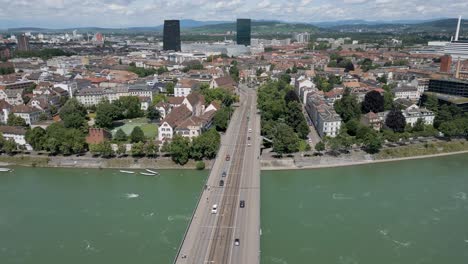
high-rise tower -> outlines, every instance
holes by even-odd
[[[237,44],[240,45],[250,46],[251,42],[251,19],[237,19]]]
[[[164,21],[163,42],[163,50],[166,50],[181,51],[180,29],[180,21],[178,20],[166,20]]]

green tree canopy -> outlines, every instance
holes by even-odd
[[[406,120],[404,116],[400,110],[396,109],[392,109],[388,114],[385,121],[385,125],[389,128],[393,130],[395,132],[404,132],[406,124]]]
[[[86,118],[87,112],[85,107],[74,98],[70,98],[62,107],[59,112],[59,115],[63,122],[65,127],[68,128],[83,128],[85,125]]]
[[[181,165],[185,165],[188,161],[189,160],[190,148],[190,143],[189,139],[186,138],[179,135],[175,135],[172,140],[171,144],[170,145],[170,152],[172,160],[176,163]]]
[[[145,136],[143,131],[139,126],[135,126],[130,135],[130,139],[132,143],[143,142],[145,141]]]
[[[113,139],[120,142],[123,142],[127,141],[127,135],[120,127],[116,132]]]

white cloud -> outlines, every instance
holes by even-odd
[[[468,19],[468,0],[451,0],[442,5],[439,0],[216,0],[106,0],[0,0],[0,27],[4,26],[2,21],[8,21],[8,27],[25,26],[71,27],[76,26],[104,26],[108,27],[131,26],[150,26],[159,25],[165,19],[229,20],[233,20],[238,17],[249,17],[253,19],[268,19],[303,22],[351,19],[384,20],[411,19],[428,19],[444,17],[455,17],[460,14]]]

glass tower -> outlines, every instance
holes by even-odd
[[[251,42],[251,19],[237,19],[237,44],[240,45],[250,46]]]
[[[163,50],[166,50],[181,51],[180,29],[180,21],[178,20],[166,20],[164,21],[163,42]]]

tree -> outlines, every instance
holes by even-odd
[[[119,143],[117,149],[116,153],[120,156],[122,156],[126,154],[126,145],[122,143]]]
[[[371,91],[366,94],[363,102],[362,103],[362,109],[363,113],[367,113],[372,112],[376,113],[384,111],[385,102],[384,101],[384,97],[377,91]]]
[[[144,143],[142,142],[139,142],[132,144],[131,151],[132,156],[139,157],[143,156],[145,152],[144,151]]]
[[[228,126],[228,122],[230,115],[231,108],[225,107],[215,112],[213,119],[213,124],[218,131],[226,131],[226,130]]]
[[[24,119],[23,118],[12,113],[11,112],[8,116],[7,125],[10,126],[21,126],[26,127],[27,125]]]
[[[360,122],[356,119],[351,119],[345,124],[346,126],[346,130],[348,134],[352,136],[356,136],[358,128],[359,128],[360,124]]]
[[[59,111],[59,115],[64,124],[65,128],[81,128],[85,126],[86,117],[87,113],[86,108],[74,98],[70,98]]]
[[[116,132],[114,136],[114,140],[121,142],[127,141],[127,135],[120,127]]]
[[[406,120],[404,116],[401,111],[396,109],[392,109],[388,114],[385,121],[385,125],[389,128],[393,130],[395,132],[404,132],[406,124]]]
[[[165,89],[167,93],[168,94],[172,94],[173,96],[174,92],[175,84],[174,82],[167,82],[165,85]]]
[[[145,141],[145,138],[143,130],[138,126],[135,126],[130,135],[130,139],[132,143],[141,142]]]
[[[423,97],[423,105],[428,109],[436,113],[437,113],[438,109],[438,98],[434,95],[431,94],[429,95],[424,94]]]
[[[148,119],[153,120],[159,120],[161,117],[161,112],[154,107],[149,107],[149,108],[146,115]]]
[[[359,104],[356,96],[351,94],[349,89],[346,89],[342,98],[336,101],[334,105],[336,112],[340,115],[344,122],[346,122],[352,119],[356,119],[359,120],[360,118],[361,112],[361,108],[360,104]]]
[[[175,135],[173,138],[172,142],[170,145],[170,152],[172,160],[176,163],[181,165],[185,165],[188,161],[190,152],[190,144],[189,139],[186,138],[179,135]]]
[[[101,144],[90,144],[89,147],[89,151],[93,154],[91,155],[97,156],[101,154],[102,146]]]
[[[297,151],[299,146],[299,142],[300,140],[297,135],[292,128],[287,125],[283,123],[276,124],[276,131],[273,140],[273,151],[280,155],[287,153],[293,153]]]
[[[205,163],[202,161],[197,161],[196,164],[196,169],[199,170],[204,170],[205,168]]]
[[[112,157],[114,155],[114,151],[113,150],[110,142],[106,140],[102,143],[101,144],[101,153],[102,157],[109,158],[107,157]]]
[[[365,151],[372,154],[377,153],[379,152],[382,146],[382,139],[378,133],[374,130],[371,131],[373,132],[368,133],[364,139],[364,145]]]
[[[3,145],[3,148],[2,148],[4,152],[10,155],[15,153],[14,152],[17,150],[17,144],[14,140],[10,138],[11,139],[6,140]]]
[[[46,139],[46,132],[43,128],[39,127],[35,127],[35,128],[31,130],[27,130],[25,137],[26,141],[31,145],[34,150],[38,151],[43,149]]]
[[[146,155],[147,156],[154,157],[156,156],[158,151],[158,147],[153,140],[150,140],[144,147],[144,152]]]
[[[315,145],[315,150],[319,152],[321,152],[325,150],[325,144],[321,141],[319,142]]]
[[[298,96],[294,90],[289,90],[286,94],[284,98],[284,99],[286,103],[287,104],[293,101],[298,102],[300,101]]]
[[[115,104],[111,104],[108,100],[104,100],[97,105],[95,122],[97,126],[104,128],[111,128],[113,124],[113,121],[117,119],[120,115],[121,111],[120,110]]]
[[[425,127],[425,123],[423,119],[421,118],[419,118],[413,126],[412,128],[412,132],[419,132],[424,131]]]
[[[164,141],[164,142],[160,149],[160,152],[166,153],[170,153],[171,149],[170,151],[170,145],[168,141]]]
[[[123,114],[124,118],[130,119],[132,118],[141,117],[145,114],[144,113],[141,109],[139,98],[135,96],[123,96],[114,102],[120,109],[120,110]]]
[[[297,101],[292,101],[287,104],[286,117],[286,123],[293,128],[295,132],[297,132],[299,137],[303,139],[306,139],[309,132],[309,128],[305,119],[300,103]]]
[[[394,108],[394,97],[393,93],[389,91],[385,91],[383,96],[384,98],[384,110],[392,110],[390,109]]]
[[[167,101],[167,97],[166,95],[162,93],[159,93],[153,96],[153,100],[152,101],[153,105],[155,105],[161,102],[165,102]]]

